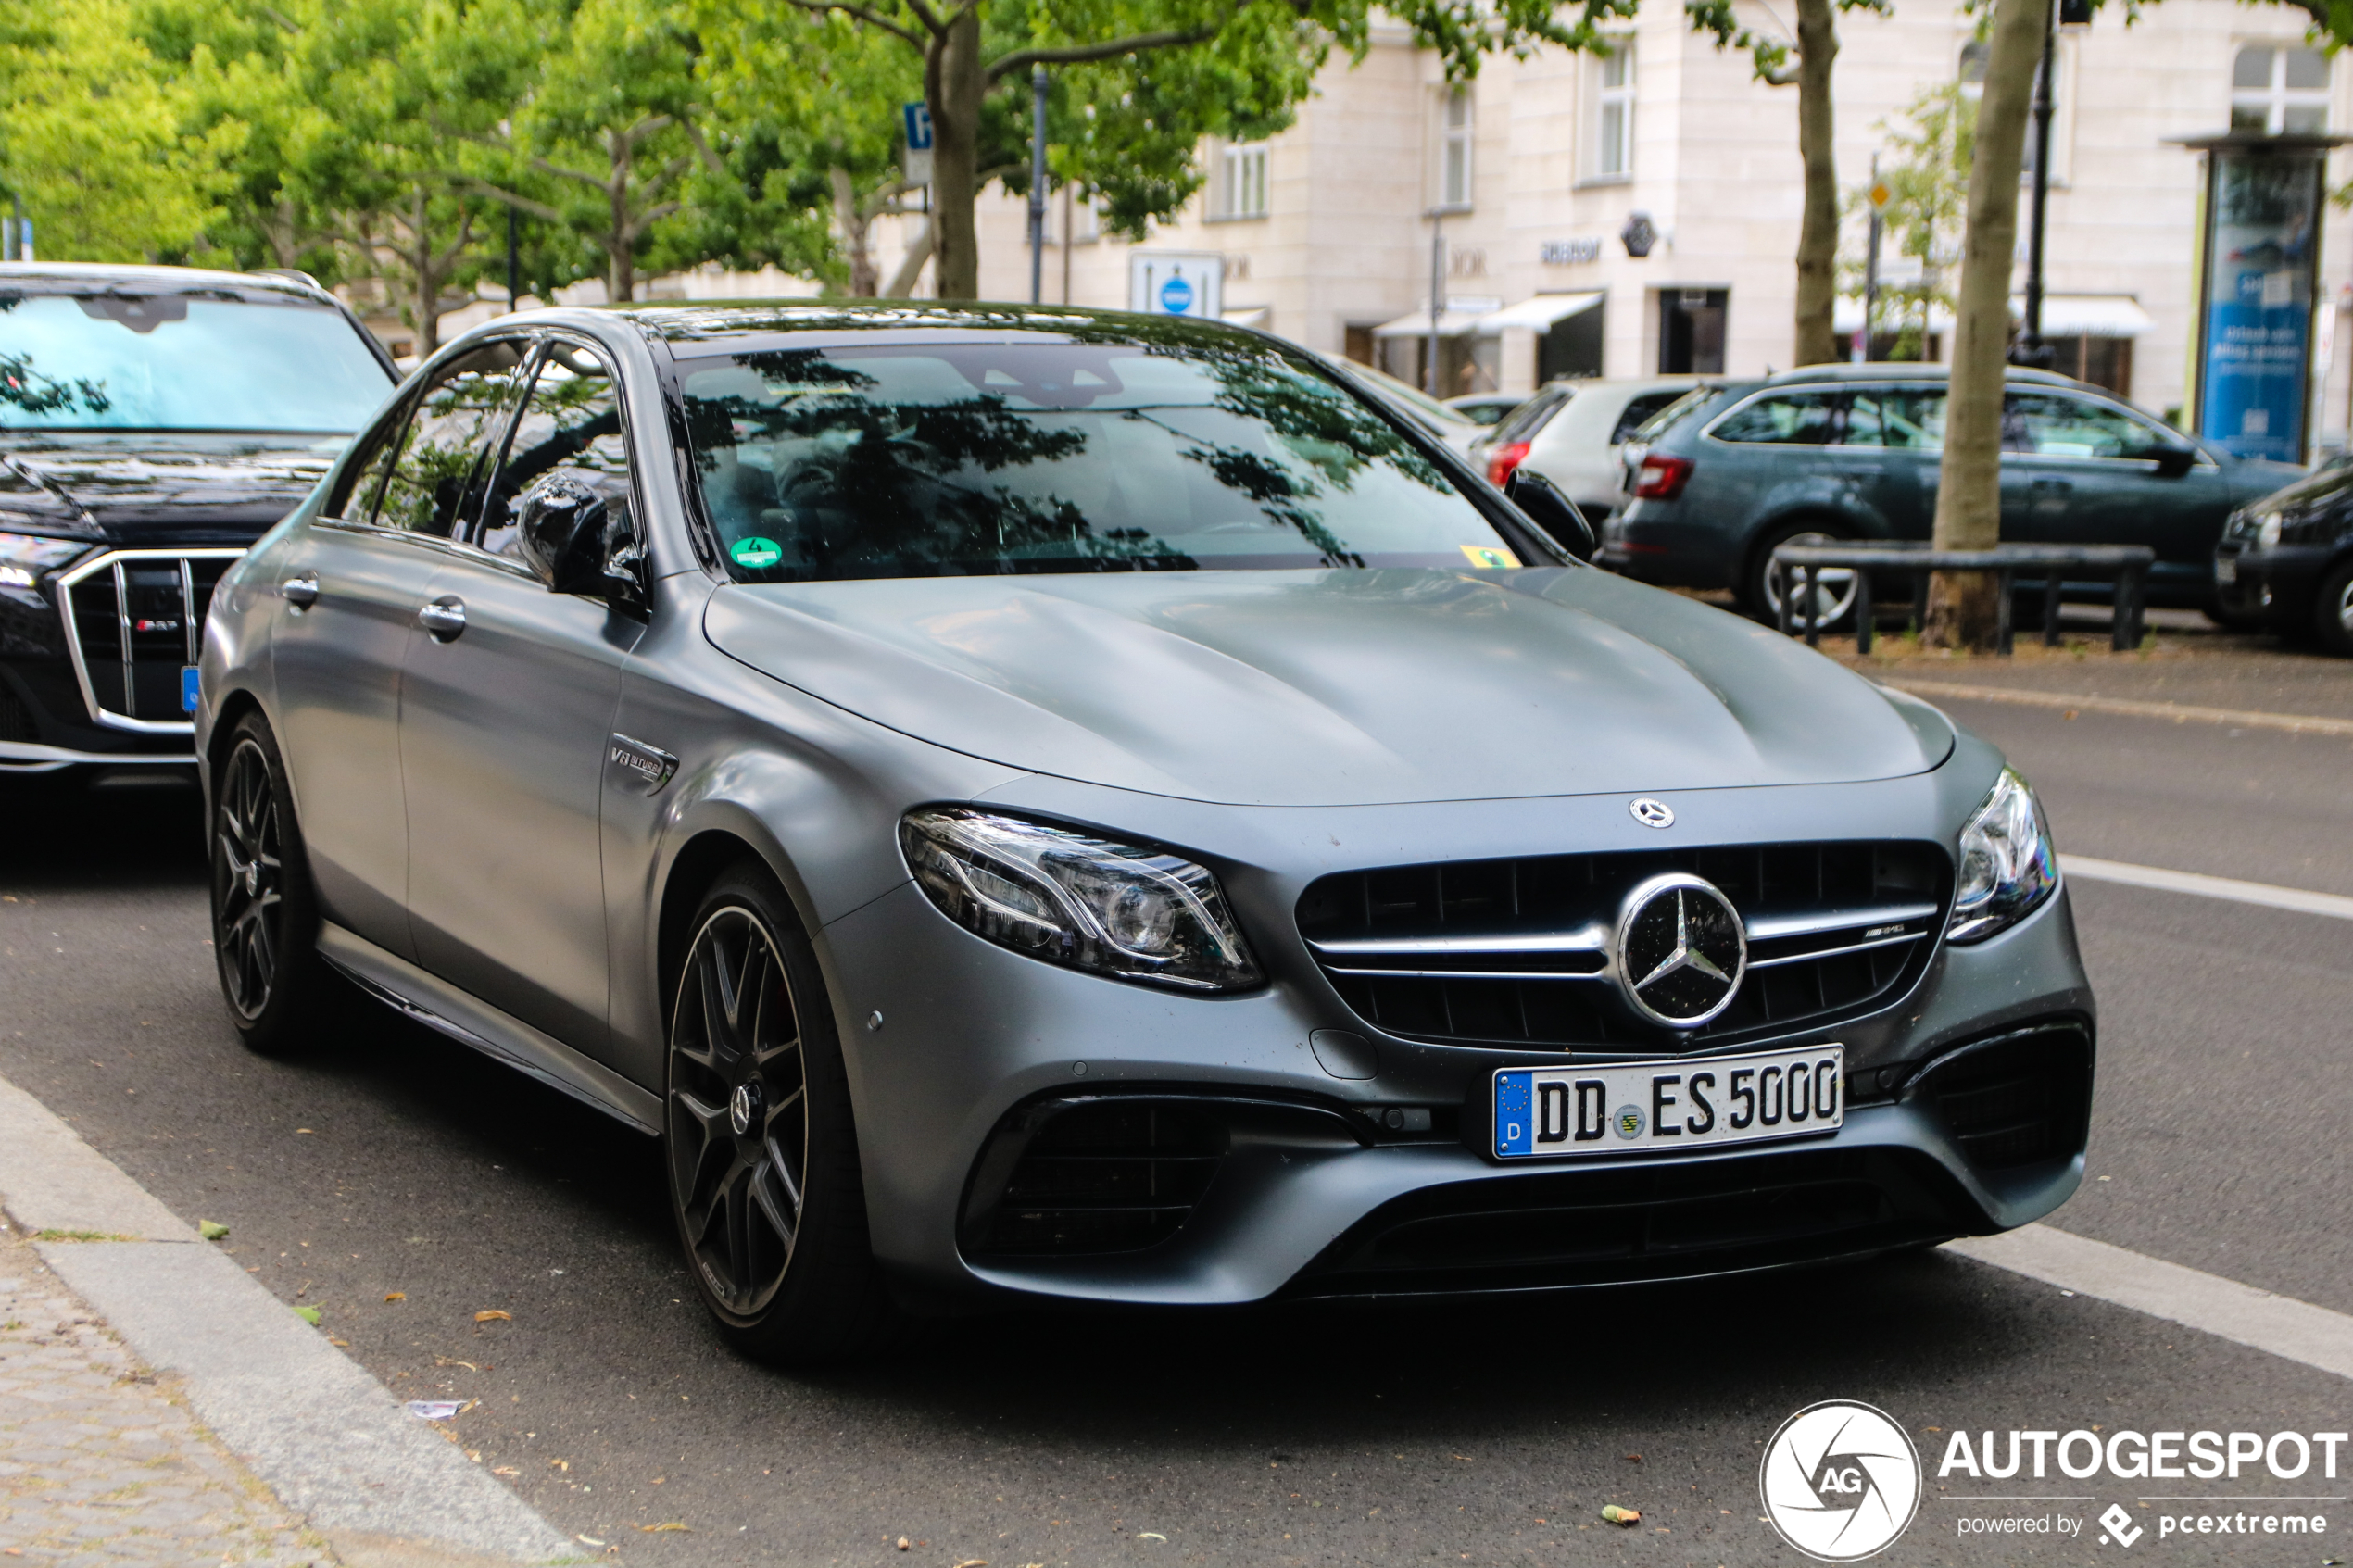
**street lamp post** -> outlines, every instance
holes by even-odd
[[[2045,343],[2042,332],[2045,292],[2045,260],[2053,105],[2054,61],[2059,3],[2052,0],[2039,67],[2033,109],[2035,149],[2024,318],[2020,337],[2009,357],[2014,364],[2047,369],[2056,358],[2055,351]]]
[[[1029,299],[1033,305],[1042,302],[1042,256],[1045,239],[1047,209],[1046,201],[1047,160],[1046,151],[1048,76],[1044,65],[1033,66],[1032,79],[1033,103],[1033,138],[1028,212],[1031,257]]]
[[[1430,214],[1432,228],[1428,330],[1423,378],[1426,391],[1434,397],[1439,395],[1441,383],[1439,365],[1441,336],[1441,320],[1443,308],[1443,268],[1442,211],[1433,208]]]

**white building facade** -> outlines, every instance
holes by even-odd
[[[1444,83],[1437,56],[1389,26],[1361,65],[1335,58],[1290,130],[1257,147],[1210,146],[1208,187],[1139,247],[1095,232],[1085,209],[1055,197],[1042,288],[1046,301],[1129,308],[1132,250],[1205,254],[1222,260],[1222,312],[1330,354],[1369,360],[1420,383],[1438,232],[1441,392],[1528,389],[1549,374],[1763,373],[1792,363],[1795,247],[1803,206],[1794,90],[1757,82],[1747,57],[1688,32],[1680,7],[1661,6],[1628,27],[1617,55],[1494,57],[1462,89]],[[2302,10],[2220,0],[2164,0],[2129,29],[2112,4],[2089,27],[2063,29],[2057,60],[2046,258],[2046,330],[2070,369],[2160,411],[2181,405],[2196,332],[2201,159],[2170,140],[2239,126],[2305,132],[2350,125],[2347,75],[2307,43]],[[1895,0],[1892,15],[1843,14],[1834,83],[1841,188],[1861,190],[1892,127],[1924,88],[1966,78],[1974,23],[1947,0]],[[2335,327],[2353,293],[2353,218],[2332,204],[2322,235],[2315,423],[2322,445],[2343,443],[2353,345]],[[982,294],[1026,298],[1029,279],[1024,209],[1000,193],[982,201]],[[1743,21],[1761,32],[1780,26],[1761,5],[1742,4]],[[2328,188],[2347,179],[2346,155],[2333,154]],[[1860,304],[1842,301],[1843,331],[1859,324]]]

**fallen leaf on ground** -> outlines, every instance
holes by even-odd
[[[602,1540],[587,1537],[584,1535],[576,1535],[575,1539],[583,1543],[595,1547],[604,1547],[607,1543]]]
[[[333,1346],[340,1348],[349,1348],[349,1342],[342,1339],[330,1336],[329,1343]]]
[[[502,1476],[517,1476],[521,1474],[517,1468],[509,1466],[501,1466],[493,1468],[492,1474]]]
[[[1136,1538],[1142,1539],[1147,1538],[1165,1541],[1168,1537],[1157,1532],[1140,1532]]]
[[[551,1459],[548,1465],[561,1472],[568,1472],[570,1467],[568,1461],[561,1459]]]
[[[961,1562],[955,1564],[953,1568],[988,1568],[988,1560],[974,1559]]]
[[[909,1537],[902,1536],[896,1541],[896,1549],[902,1551],[912,1550],[912,1543]]]
[[[199,1219],[197,1230],[204,1240],[220,1240],[230,1234],[230,1228],[225,1224]]]
[[[690,1527],[681,1522],[672,1521],[650,1525],[637,1526],[641,1533],[690,1532]]]
[[[407,1298],[404,1292],[396,1291],[387,1293],[383,1298],[384,1301],[388,1302],[404,1301]]]
[[[1642,1515],[1638,1511],[1613,1504],[1604,1505],[1599,1514],[1604,1521],[1623,1526],[1630,1527],[1640,1522]]]
[[[473,1320],[478,1323],[498,1321],[512,1321],[511,1314],[501,1310],[490,1310],[476,1312]]]
[[[481,1371],[474,1363],[443,1357],[436,1355],[434,1364],[438,1367],[462,1367],[470,1371]]]
[[[304,1306],[293,1309],[296,1314],[313,1326],[319,1326],[321,1321],[321,1311],[315,1307]]]

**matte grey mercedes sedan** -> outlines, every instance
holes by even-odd
[[[2080,1183],[2094,1068],[2095,1008],[2040,807],[1996,751],[1931,709],[1741,619],[1585,566],[1593,544],[1573,507],[1532,475],[1506,496],[1333,367],[1271,338],[1215,325],[1067,309],[899,303],[560,310],[503,318],[424,364],[308,500],[223,579],[204,633],[197,732],[208,782],[219,972],[235,1025],[266,1053],[320,1039],[342,980],[661,1139],[679,1236],[706,1305],[743,1349],[799,1360],[854,1351],[900,1302],[966,1293],[1168,1304],[1544,1288],[1712,1274],[1873,1253],[2017,1225],[2051,1211]]]

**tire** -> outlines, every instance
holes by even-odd
[[[266,719],[250,712],[234,724],[222,755],[208,820],[211,872],[211,915],[218,972],[233,1022],[247,1047],[265,1056],[291,1055],[313,1045],[328,1020],[336,983],[318,953],[320,913],[281,753]]]
[[[2353,657],[2353,558],[2339,562],[2322,580],[2315,600],[2312,621],[2313,636],[2322,650],[2339,657]]]
[[[1758,542],[1735,594],[1742,608],[1755,618],[1777,627],[1780,595],[1770,558],[1779,546],[1794,542],[1833,544],[1843,542],[1843,537],[1818,523],[1799,521],[1781,525],[1767,532]],[[1855,574],[1847,569],[1825,568],[1819,579],[1818,600],[1822,606],[1821,630],[1827,632],[1843,624],[1850,616],[1856,597]],[[1803,622],[1793,618],[1793,630]]]
[[[812,949],[774,879],[759,862],[744,862],[722,874],[698,908],[679,970],[666,1051],[664,1164],[673,1219],[696,1288],[727,1340],[746,1355],[782,1364],[815,1364],[850,1357],[876,1344],[889,1317],[889,1302],[871,1251],[852,1110],[834,1018]]]

